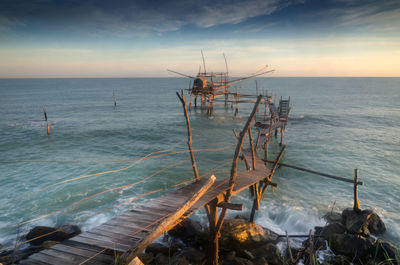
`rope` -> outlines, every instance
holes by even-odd
[[[163,150],[165,151],[159,151],[151,153],[141,158],[139,158],[131,160],[126,160],[125,162],[135,161],[135,162],[128,166],[120,169],[113,170],[96,173],[82,176],[58,182],[44,187],[32,192],[23,194],[20,196],[10,201],[10,203],[12,203],[24,197],[33,195],[44,190],[63,184],[77,180],[88,178],[94,176],[104,175],[104,174],[120,172],[128,169],[132,167],[141,161],[148,159],[161,157],[171,155],[185,153],[190,152],[187,150],[185,150],[163,154],[152,156],[150,155],[157,153],[165,152],[168,150]],[[234,145],[234,144],[222,147],[213,149],[201,149],[193,150],[194,152],[209,151],[219,151],[227,149],[232,146]]]
[[[169,188],[180,186],[189,182],[193,182],[194,181],[193,177],[182,182],[172,185],[168,187],[155,190],[146,193],[135,197],[133,197],[123,202],[106,209],[100,212],[94,214],[82,219],[76,221],[71,224],[66,226],[62,228],[59,228],[53,231],[39,236],[25,241],[23,241],[17,244],[12,246],[6,247],[0,249],[0,252],[11,249],[30,242],[35,240],[55,233],[59,231],[63,231],[64,229],[83,222],[93,217],[116,208],[133,201],[149,195],[155,193],[165,190]],[[201,177],[203,177],[209,173],[214,171],[214,169],[216,169],[228,163],[229,162],[227,162],[223,164],[218,166],[211,170],[201,175]]]
[[[44,215],[16,224],[10,226],[4,227],[2,229],[6,228],[10,228],[19,226],[39,220],[52,215],[72,206],[80,203],[91,198],[98,196],[102,194],[116,190],[134,186],[149,179],[154,176],[168,169],[184,163],[186,161],[181,161],[167,166],[162,169],[159,170],[153,174],[139,181],[129,184],[113,188],[88,196],[70,204],[59,209]]]

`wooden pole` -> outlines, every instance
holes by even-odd
[[[51,124],[47,123],[47,135],[50,135],[50,125]]]
[[[249,127],[249,131],[248,132],[250,145],[252,157],[252,170],[256,170],[256,164],[255,151],[252,135],[251,127]]]
[[[267,139],[264,144],[265,162],[266,161],[265,163],[268,168],[268,161],[267,163],[268,159],[269,141],[269,137],[268,135]]]
[[[353,210],[358,213],[362,212],[361,211],[360,202],[359,204],[358,195],[358,173],[359,173],[358,169],[355,169],[354,186],[354,203]]]
[[[284,163],[279,162],[278,165],[288,167],[302,171],[314,174],[338,180],[345,182],[354,183],[354,181],[353,180],[338,176],[328,174],[312,170],[296,166]],[[363,182],[361,181],[357,181],[357,185],[363,185]],[[268,163],[275,163],[275,161],[267,160],[265,161]]]
[[[246,134],[248,131],[253,120],[261,100],[261,96],[257,96],[257,100],[249,117],[241,133],[240,133],[233,160],[232,165],[230,178],[229,183],[229,188],[226,192],[224,200],[225,202],[229,202],[231,197],[234,186],[236,182],[237,172],[237,167],[239,160],[240,153]],[[218,264],[218,235],[227,212],[227,208],[223,207],[219,216],[217,224],[215,229],[214,238],[211,239],[214,245],[213,246],[214,253],[213,258],[217,257],[211,264],[216,265]]]
[[[181,97],[177,91],[176,93],[177,95],[182,104],[184,111],[184,113],[186,120],[188,135],[188,141],[187,143],[189,148],[192,165],[196,181],[199,181],[200,179],[198,171],[197,166],[194,155],[192,145],[192,137],[190,121],[187,109],[186,104],[184,93],[184,90],[181,90]]]
[[[43,107],[42,107],[44,115],[45,121],[47,121],[47,117],[46,108],[43,104]]]
[[[309,234],[309,260],[310,258],[309,263],[310,265],[314,265],[314,246],[312,236],[312,229],[310,229]]]
[[[280,146],[284,145],[283,144],[284,132],[284,128],[281,128],[281,137]]]

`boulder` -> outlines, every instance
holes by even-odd
[[[346,228],[347,231],[352,234],[359,234],[364,236],[368,236],[371,234],[380,234],[386,231],[385,226],[383,222],[374,210],[364,210],[359,213],[354,212],[353,209],[345,209],[342,213],[342,222]]]
[[[154,253],[140,253],[138,256],[138,257],[142,262],[142,263],[146,265],[151,264],[155,257],[153,254]]]
[[[170,230],[168,233],[170,236],[181,239],[182,241],[187,243],[194,242],[196,239],[197,235],[203,232],[202,226],[197,222],[189,218],[188,218],[183,221]]]
[[[332,257],[327,264],[332,265],[348,265],[353,264],[349,258],[345,256],[341,255],[337,255],[333,257]]]
[[[331,223],[324,227],[320,233],[320,237],[321,236],[324,238],[322,239],[329,240],[332,236],[334,234],[341,234],[345,233],[346,230],[344,226],[340,223],[334,222],[336,223]]]
[[[366,238],[359,235],[349,234],[333,234],[331,238],[331,248],[335,254],[339,254],[344,255],[351,258],[357,256],[361,258],[366,257],[370,252],[374,244],[373,238]]]
[[[169,257],[161,253],[158,253],[155,257],[153,262],[152,263],[152,264],[157,265],[169,265],[170,263]]]
[[[251,250],[251,252],[255,258],[255,260],[257,260],[264,257],[268,264],[275,265],[282,264],[281,255],[281,254],[277,246],[271,243],[262,246],[255,249]]]
[[[222,263],[222,265],[253,265],[253,262],[247,259],[238,257],[236,257],[232,258],[232,259],[228,261],[229,260],[224,260]]]
[[[336,212],[330,212],[323,216],[323,217],[327,223],[327,224],[336,223],[341,223],[342,221],[342,215],[340,213]]]
[[[237,256],[243,258],[251,260],[255,259],[254,255],[248,250],[244,250],[238,249],[237,252]]]
[[[384,261],[392,260],[390,261],[392,262],[387,264],[400,264],[400,249],[396,247],[393,243],[380,239],[378,239],[376,243],[372,252],[373,260],[377,263],[384,263]]]
[[[269,242],[267,235],[262,227],[252,222],[249,222],[243,219],[226,219],[221,229],[219,241],[220,247],[223,250],[249,249],[253,249]]]
[[[168,256],[169,255],[173,255],[170,252],[170,248],[162,244],[158,243],[152,243],[146,248],[145,253],[151,253],[155,255],[158,255],[156,254],[161,253]]]
[[[176,255],[174,255],[171,260],[171,263],[169,264],[176,265],[190,265],[189,261],[182,255],[180,254]]]
[[[55,228],[43,226],[39,226],[35,227],[26,235],[26,239],[29,240],[33,240],[29,244],[36,245],[40,245],[44,242],[49,240],[51,241],[55,241],[60,242],[68,239],[77,235],[81,233],[81,231],[79,227],[75,225],[68,225],[60,228]]]
[[[182,255],[191,263],[189,264],[202,264],[206,256],[204,252],[196,248],[188,247],[189,248],[185,248],[179,253]]]

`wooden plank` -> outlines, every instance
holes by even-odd
[[[112,243],[108,241],[104,241],[96,240],[88,238],[77,236],[72,238],[69,240],[73,241],[90,245],[97,246],[102,248],[106,248],[120,252],[124,252],[129,249],[130,246],[119,243]]]
[[[139,238],[136,238],[132,236],[129,236],[129,234],[121,234],[115,233],[112,231],[105,231],[98,229],[92,229],[88,232],[91,234],[94,234],[106,237],[108,237],[110,240],[118,242],[128,242],[132,241],[135,242],[139,241]]]
[[[138,244],[134,246],[121,256],[121,264],[127,264],[131,261],[152,242],[161,235],[170,229],[174,223],[178,219],[209,189],[213,184],[215,180],[215,176],[213,175],[208,179],[204,179],[191,184],[190,185],[193,189],[192,193],[188,193],[187,201],[173,214],[168,217],[161,222],[155,230],[150,233],[147,237]]]
[[[70,246],[61,244],[58,244],[50,248],[52,249],[72,254],[81,256],[85,258],[85,259],[90,258],[94,261],[103,263],[108,264],[112,263],[114,261],[114,257],[110,255],[107,255],[102,253],[98,253],[102,251],[101,250],[97,251],[83,249]]]
[[[123,244],[129,246],[136,243],[139,240],[136,240],[132,238],[113,238],[106,236],[90,232],[90,231],[80,234],[79,236],[95,240],[105,241],[106,242]]]
[[[66,260],[59,257],[55,257],[44,254],[41,252],[33,254],[29,258],[29,260],[34,260],[32,261],[43,263],[49,265],[61,264],[65,264],[67,262]]]
[[[152,230],[152,226],[149,227],[145,229],[143,229],[143,227],[136,226],[135,224],[131,224],[130,226],[121,224],[115,225],[104,224],[96,228],[97,229],[105,231],[112,231],[116,233],[119,233],[127,235],[129,234],[137,233],[137,231],[141,231],[140,233],[135,236],[139,237],[143,237],[141,236],[144,235],[148,233]]]
[[[57,250],[51,248],[41,251],[41,254],[49,255],[50,256],[64,261],[61,263],[55,263],[58,264],[79,264],[83,262],[89,258],[87,257],[86,257],[63,251]],[[92,260],[85,262],[85,264],[107,264],[107,262],[101,260],[95,259],[97,260],[92,259]]]

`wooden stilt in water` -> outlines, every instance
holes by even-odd
[[[358,169],[355,169],[354,187],[354,203],[353,210],[358,213],[362,212],[361,211],[360,202],[359,204],[358,195]]]
[[[191,111],[192,97],[192,93],[190,93],[189,107],[189,109],[188,107],[189,111]]]
[[[114,109],[117,105],[116,97],[114,91],[113,92],[113,96],[114,104]]]
[[[250,217],[249,221],[252,222],[254,221],[255,213],[255,211],[260,209],[260,199],[259,186],[260,185],[256,184],[254,186],[255,199],[254,197],[252,208]]]
[[[47,123],[47,135],[50,135],[50,123]]]
[[[199,174],[198,171],[197,166],[194,155],[192,145],[192,137],[191,130],[190,121],[187,109],[186,104],[184,93],[183,89],[182,91],[181,89],[181,97],[177,91],[176,93],[177,95],[182,104],[184,111],[184,113],[186,120],[188,135],[188,141],[187,143],[189,148],[192,165],[196,181],[200,180]]]
[[[265,161],[268,161],[268,157],[269,141],[269,135],[268,137],[264,144],[264,153]],[[265,163],[268,168],[268,162]]]
[[[43,110],[45,121],[47,121],[47,117],[46,108],[43,104],[43,109],[42,107]]]
[[[284,145],[283,144],[284,132],[284,128],[285,127],[281,128],[281,137],[280,146]]]
[[[194,99],[194,107],[197,108],[197,94]]]

